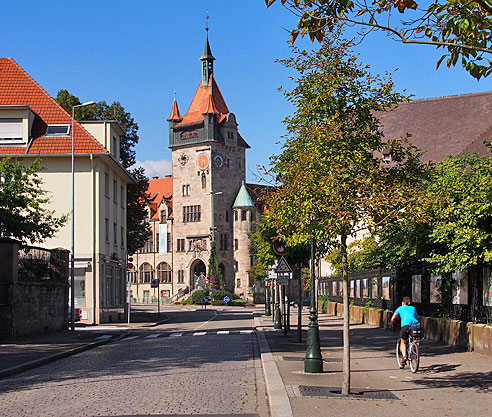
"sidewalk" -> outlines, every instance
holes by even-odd
[[[0,378],[15,374],[50,362],[71,355],[105,344],[127,335],[130,329],[141,327],[151,327],[167,321],[169,317],[161,312],[160,317],[157,317],[157,313],[147,312],[137,312],[132,314],[130,326],[126,323],[114,323],[97,326],[87,326],[76,324],[75,331],[65,330],[42,335],[28,336],[0,340]],[[112,335],[110,338],[99,338],[104,334]]]
[[[361,324],[351,324],[351,395],[348,399],[340,396],[342,380],[343,355],[342,332],[343,319],[323,314],[319,317],[321,348],[324,361],[324,372],[320,374],[305,374],[303,361],[306,351],[306,332],[303,332],[303,343],[297,343],[297,309],[291,318],[291,331],[286,338],[282,330],[273,330],[272,318],[261,315],[256,319],[266,337],[294,416],[329,416],[333,415],[366,416],[396,415],[403,416],[471,416],[492,414],[492,359],[484,355],[458,351],[450,347],[425,340],[421,342],[421,363],[418,373],[412,374],[407,367],[403,370],[398,369],[394,355],[397,333]],[[307,330],[308,312],[304,308],[303,317],[303,327]],[[287,415],[283,412],[278,414],[272,409],[272,415]]]

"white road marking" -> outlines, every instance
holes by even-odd
[[[390,378],[394,379],[398,379],[397,378],[396,376],[390,376]]]
[[[193,336],[201,336],[206,335],[207,332],[197,332],[193,333]]]
[[[217,311],[214,311],[214,316],[194,329],[194,331],[198,330],[200,328],[217,317]]]
[[[251,330],[240,330],[240,334],[250,334],[254,331]]]
[[[132,340],[137,338],[140,336],[129,336],[129,337],[122,339],[126,341],[127,340]]]
[[[112,335],[103,335],[96,338],[97,339],[102,339],[100,340],[108,339],[112,337]]]
[[[223,335],[231,333],[227,330],[225,331],[217,331],[217,335]]]
[[[146,338],[156,338],[161,336],[161,334],[159,333],[155,334],[152,334],[145,337]]]
[[[168,336],[170,337],[179,337],[183,335],[183,333],[181,332],[179,333],[173,333]]]

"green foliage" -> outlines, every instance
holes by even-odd
[[[211,296],[212,300],[222,300],[227,296],[232,299],[231,295],[227,290],[223,289],[219,289],[211,292]]]
[[[208,290],[197,290],[191,294],[191,303],[194,304],[202,304],[203,302],[203,297],[208,296],[209,294]]]
[[[361,29],[359,33],[362,39],[368,30],[381,30],[400,42],[427,45],[448,50],[438,61],[437,68],[446,59],[447,67],[454,66],[458,63],[476,79],[490,75],[492,68],[492,62],[483,55],[492,53],[492,4],[486,0],[469,1],[465,0],[438,0],[419,4],[413,0],[380,0],[372,2],[354,2],[350,0],[321,0],[317,1],[307,0],[279,0],[282,4],[291,9],[299,18],[296,29],[292,30],[291,35],[293,42],[299,36],[308,35],[312,41],[321,41],[329,33],[337,30],[338,26],[346,24],[348,26],[358,25]],[[278,0],[264,0],[268,8]],[[399,14],[401,18],[395,18]]]
[[[67,221],[67,216],[54,217],[54,212],[45,208],[50,200],[47,192],[42,189],[42,181],[37,174],[40,169],[40,159],[36,159],[32,164],[25,166],[9,158],[5,158],[0,161],[0,175],[2,179],[0,186],[0,236],[14,238],[23,242],[32,244],[42,242],[47,239],[53,237],[56,233]]]
[[[327,312],[327,308],[329,301],[330,303],[329,295],[327,294],[325,294],[318,297],[318,305],[321,312],[326,314]]]
[[[404,96],[394,92],[391,78],[384,79],[370,74],[348,51],[349,42],[335,38],[323,43],[319,51],[310,53],[293,48],[296,57],[282,61],[284,65],[299,72],[295,88],[284,95],[297,108],[294,114],[285,120],[288,133],[282,154],[271,158],[272,166],[271,173],[282,180],[282,185],[268,200],[269,211],[279,235],[288,245],[308,242],[310,234],[315,236],[317,242],[335,242],[338,236],[346,237],[354,233],[363,222],[372,229],[376,229],[395,218],[404,210],[410,210],[414,190],[419,188],[423,169],[415,149],[403,140],[384,140],[375,112],[388,110],[397,103],[405,100]],[[391,164],[381,158],[375,158],[373,154],[382,152],[386,147],[391,149],[392,160]]]
[[[362,310],[363,310],[363,313],[367,313],[369,310],[370,309],[376,308],[376,307],[369,299],[364,306]]]
[[[109,105],[104,101],[100,101],[94,105],[75,109],[75,116],[76,120],[116,120],[120,125],[125,133],[120,140],[120,162],[136,180],[138,184],[129,184],[127,190],[127,246],[130,253],[142,247],[151,235],[150,225],[146,223],[148,195],[147,196],[148,181],[143,168],[129,168],[136,163],[134,147],[139,142],[138,129],[138,125],[134,120],[130,113],[126,111],[122,105],[118,102],[114,102]],[[58,92],[56,100],[69,114],[72,114],[72,106],[81,104],[79,98],[69,93],[65,88]]]
[[[226,288],[224,279],[217,254],[216,247],[216,242],[212,240],[211,244],[208,267],[207,277],[210,281],[211,288],[214,285],[221,290],[226,291]]]
[[[366,270],[375,268],[379,266],[379,259],[375,256],[375,252],[378,245],[374,236],[368,236],[361,240],[356,240],[349,244],[347,248],[348,254],[348,266],[350,271]],[[342,256],[339,244],[335,245],[325,257],[325,261],[329,262],[334,271],[335,275],[342,275]]]

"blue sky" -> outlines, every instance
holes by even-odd
[[[267,10],[263,0],[148,0],[140,2],[121,0],[66,2],[48,0],[41,2],[28,0],[24,2],[6,2],[2,6],[4,19],[0,28],[0,56],[13,58],[44,88],[54,97],[64,87],[84,101],[92,100],[119,101],[139,124],[140,143],[136,146],[137,158],[146,168],[149,176],[170,174],[170,153],[168,147],[168,126],[167,121],[175,90],[182,115],[186,112],[200,79],[200,57],[204,47],[206,11],[210,11],[209,38],[213,54],[216,59],[214,69],[216,79],[231,112],[235,113],[241,134],[252,147],[247,151],[248,181],[256,182],[257,165],[266,165],[270,155],[281,152],[279,142],[284,132],[282,120],[294,110],[277,90],[279,86],[289,86],[289,72],[274,60],[290,56],[287,29],[296,23],[295,16],[277,4]],[[460,68],[442,68],[436,71],[435,64],[441,53],[428,46],[402,45],[381,35],[372,35],[358,47],[361,59],[379,74],[397,68],[394,78],[397,89],[421,98],[492,90],[492,78],[476,81]],[[316,46],[302,40],[298,46],[311,48]]]

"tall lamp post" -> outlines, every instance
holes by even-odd
[[[320,340],[317,309],[315,296],[316,292],[315,285],[315,239],[313,235],[311,235],[311,275],[310,314],[309,318],[310,322],[308,326],[307,349],[304,361],[304,369],[306,373],[319,373],[323,372],[323,361],[320,348]]]
[[[71,282],[70,286],[71,302],[71,331],[75,331],[75,297],[74,293],[75,285],[74,262],[74,230],[75,226],[74,217],[75,184],[75,162],[74,154],[75,156],[74,146],[74,126],[75,120],[74,116],[75,108],[83,107],[95,104],[94,100],[78,105],[72,106],[72,116],[71,137],[72,141],[71,156],[71,177],[72,181],[71,190]]]

